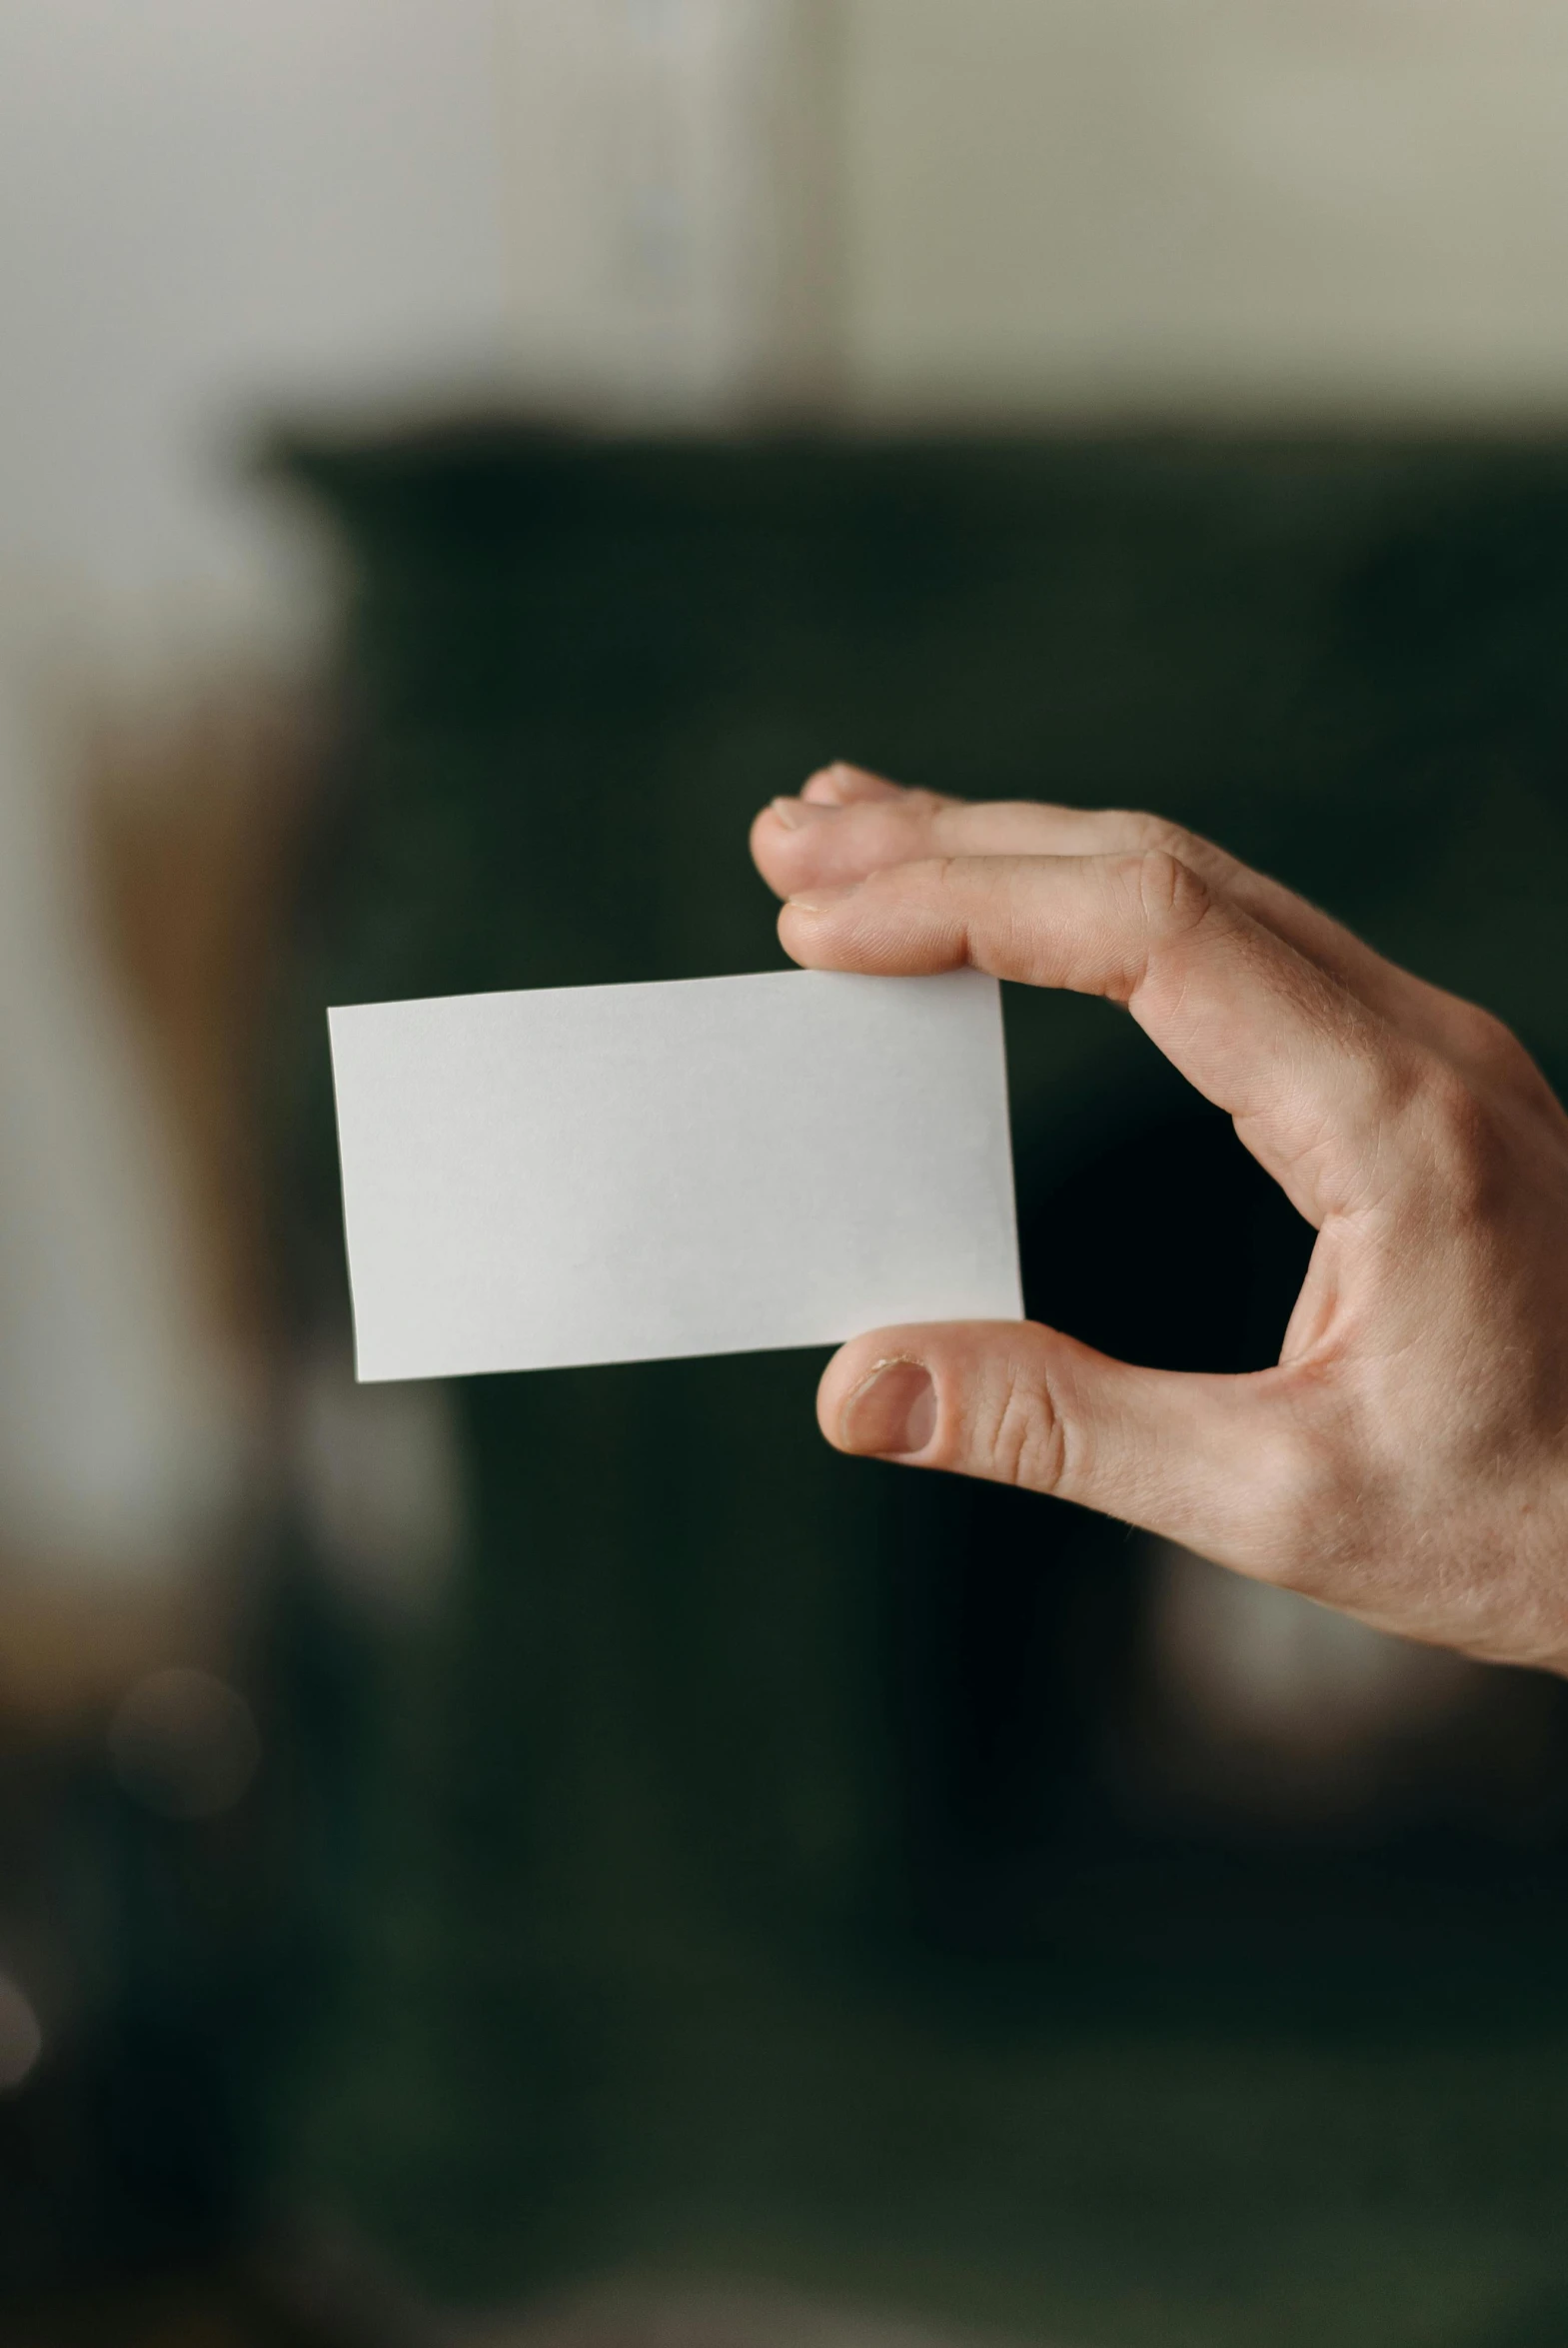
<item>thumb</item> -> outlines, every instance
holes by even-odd
[[[1221,1562],[1258,1574],[1286,1574],[1313,1518],[1312,1457],[1289,1369],[1230,1376],[1155,1371],[1119,1362],[1038,1323],[1006,1322],[920,1324],[882,1329],[849,1342],[830,1361],[820,1383],[817,1415],[826,1438],[841,1450],[967,1474],[1059,1496],[1165,1536]]]

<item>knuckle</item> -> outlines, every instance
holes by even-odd
[[[1170,820],[1142,811],[1116,811],[1111,818],[1112,824],[1124,837],[1129,848],[1139,852],[1161,852],[1184,862],[1190,861],[1195,844],[1190,834]]]
[[[1159,853],[1175,859],[1193,877],[1212,892],[1223,893],[1233,886],[1241,870],[1235,859],[1209,841],[1170,820],[1145,813],[1116,813],[1111,817],[1112,835],[1124,848],[1141,853]]]
[[[1144,923],[1154,940],[1165,940],[1195,928],[1208,912],[1211,900],[1207,886],[1189,864],[1166,848],[1149,848],[1136,857],[1133,879]]]
[[[1439,1195],[1463,1217],[1484,1212],[1504,1177],[1508,1146],[1487,1103],[1460,1071],[1440,1062],[1429,1069],[1418,1096],[1426,1171]]]
[[[1457,1003],[1454,1010],[1454,1037],[1456,1046],[1463,1059],[1488,1073],[1507,1078],[1519,1075],[1527,1064],[1527,1056],[1514,1034],[1503,1021],[1483,1008],[1466,1003]]]
[[[1427,1068],[1420,1092],[1422,1109],[1435,1143],[1447,1153],[1467,1158],[1480,1143],[1483,1113],[1475,1091],[1464,1075],[1441,1062]]]
[[[981,1391],[970,1434],[976,1466],[990,1479],[1045,1494],[1054,1491],[1062,1479],[1064,1443],[1061,1419],[1043,1377],[1016,1361],[1001,1364]]]
[[[1284,1422],[1254,1453],[1249,1476],[1254,1521],[1253,1538],[1256,1571],[1307,1589],[1322,1569],[1331,1564],[1343,1544],[1341,1529],[1362,1478],[1348,1471],[1343,1444],[1335,1432],[1304,1414]]]

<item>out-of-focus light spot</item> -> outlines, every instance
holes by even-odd
[[[465,1462],[449,1394],[439,1383],[357,1385],[348,1359],[325,1352],[304,1365],[295,1391],[294,1461],[301,1501],[323,1563],[332,1576],[358,1597],[413,1612],[435,1600],[461,1548],[466,1513]]]
[[[1160,1680],[1168,1692],[1220,1734],[1311,1755],[1358,1752],[1392,1733],[1434,1725],[1465,1709],[1487,1670],[1445,1650],[1415,1644],[1324,1608],[1294,1591],[1228,1571],[1169,1543],[1156,1543],[1150,1622]]]
[[[111,1762],[124,1787],[147,1807],[173,1819],[210,1818],[232,1807],[246,1791],[260,1762],[261,1748],[251,1709],[237,1691],[211,1674],[188,1668],[167,1668],[144,1677],[125,1696],[110,1725],[108,1743]]]
[[[19,2088],[33,2070],[43,2050],[43,2037],[40,2025],[31,2003],[19,1986],[7,1975],[0,1973],[0,2095]]]

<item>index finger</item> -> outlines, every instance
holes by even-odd
[[[814,778],[799,799],[779,798],[761,812],[752,828],[752,853],[762,875],[782,898],[824,885],[859,880],[880,867],[943,855],[1080,856],[1164,849],[1222,894],[1335,977],[1376,1011],[1438,1049],[1459,1053],[1466,1044],[1468,1008],[1385,959],[1331,917],[1269,876],[1252,870],[1211,842],[1155,816],[1119,809],[1078,809],[1040,802],[964,802],[899,788],[851,770],[832,770],[834,797],[809,796],[822,778]]]
[[[1381,1126],[1410,1093],[1416,1048],[1333,978],[1163,850],[1087,857],[951,857],[886,867],[847,887],[804,892],[784,905],[780,937],[792,958],[810,967],[891,974],[930,973],[967,963],[1003,979],[1104,997],[1124,1005],[1167,1058],[1202,1094],[1232,1115],[1240,1138],[1313,1224],[1364,1205]]]

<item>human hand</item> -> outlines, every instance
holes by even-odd
[[[1303,900],[1203,842],[1149,816],[950,801],[837,765],[758,816],[752,853],[783,904],[779,932],[790,957],[809,968],[920,975],[967,963],[1008,980],[1102,996],[1123,1005],[1188,1082],[1230,1114],[1239,1137],[1319,1234],[1277,1367],[1242,1376],[1160,1372],[1116,1361],[1035,1323],[924,1324],[881,1329],[845,1344],[822,1375],[817,1415],[836,1447],[1010,1482],[1103,1511],[1387,1629],[1489,1658],[1568,1671],[1568,1120],[1527,1053],[1497,1019],[1397,969]]]

